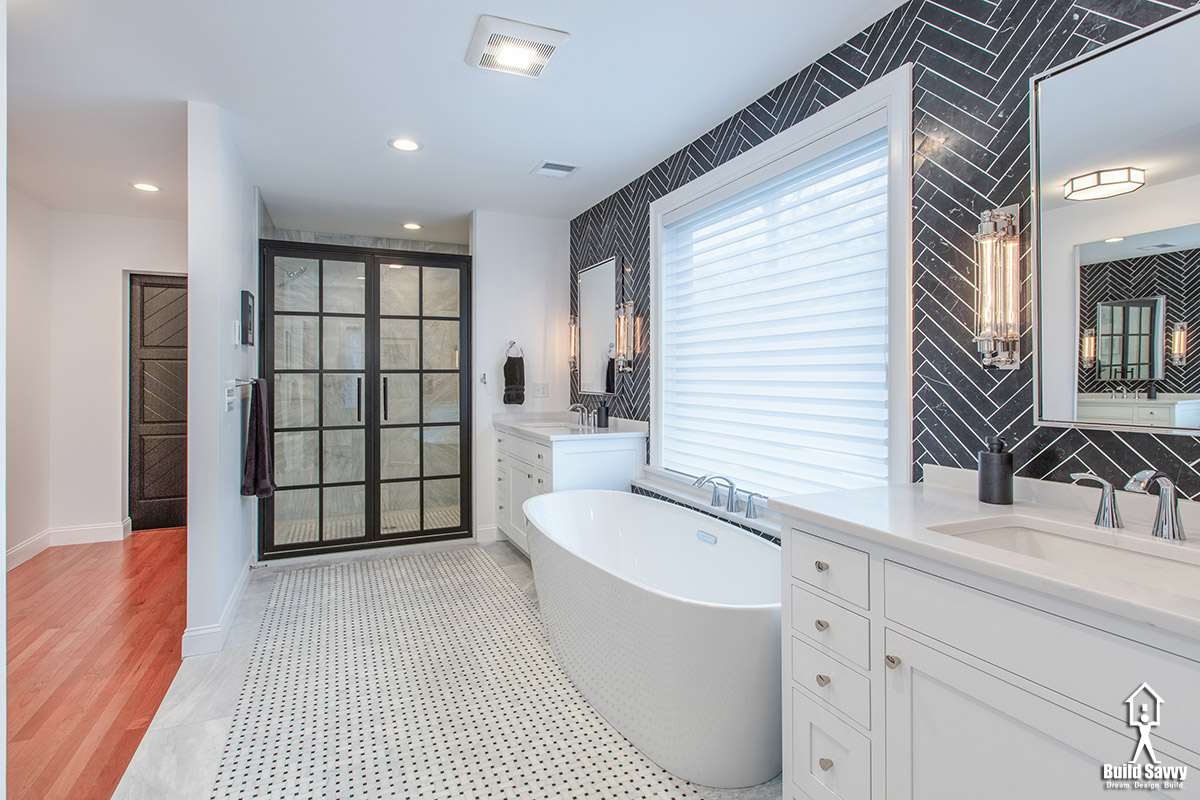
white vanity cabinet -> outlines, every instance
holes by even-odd
[[[1189,767],[1184,788],[1161,791],[1126,790],[1131,796],[1198,797],[1200,789],[1200,643],[1096,611],[823,525],[785,517],[783,638],[785,798],[797,800],[1014,800],[1109,798],[1122,793],[1105,787],[1102,764],[1125,765],[1134,753],[1139,732],[1128,724],[1126,701],[1145,683],[1162,698],[1162,723],[1152,731],[1153,746],[1163,765]]]
[[[553,427],[544,422],[497,421],[493,423],[496,430],[496,506],[497,526],[504,535],[523,551],[527,552],[527,522],[522,511],[524,502],[537,495],[557,490],[580,489],[608,489],[629,492],[631,482],[645,462],[646,435],[644,423],[613,419],[609,429],[579,429],[563,424]]]

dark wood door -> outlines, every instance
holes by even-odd
[[[131,275],[130,310],[130,396],[129,511],[134,530],[186,526],[187,448],[187,278],[143,275]]]

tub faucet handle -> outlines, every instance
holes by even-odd
[[[757,519],[758,517],[757,509],[755,501],[756,498],[769,499],[765,495],[754,492],[747,492],[747,498],[745,515],[747,519]]]

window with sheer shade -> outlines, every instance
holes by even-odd
[[[804,150],[778,173],[746,188],[743,183],[665,215],[659,237],[661,343],[657,381],[661,467],[691,475],[723,473],[743,487],[769,495],[801,494],[830,489],[876,486],[888,483],[888,133],[885,127],[849,141]]]

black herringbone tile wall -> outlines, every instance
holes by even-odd
[[[982,369],[972,341],[974,291],[971,236],[982,210],[1020,202],[1026,227],[1030,202],[1028,84],[1033,75],[1194,4],[1196,0],[912,0],[573,220],[571,224],[572,310],[575,306],[575,277],[577,270],[616,254],[624,258],[626,291],[643,322],[649,315],[649,203],[905,63],[914,63],[913,318],[913,475],[919,480],[923,463],[973,468],[982,437],[998,431],[1013,444],[1021,476],[1066,481],[1071,471],[1091,470],[1115,482],[1150,463],[1175,477],[1188,497],[1200,496],[1200,438],[1034,427],[1029,330],[1023,338],[1023,368],[1005,373]],[[633,374],[623,376],[613,413],[642,420],[650,419],[648,324],[643,325]],[[595,406],[596,397],[580,397],[573,387],[572,399]]]
[[[1200,248],[1085,265],[1080,267],[1080,331],[1097,327],[1097,303],[1158,296],[1165,296],[1165,327],[1168,337],[1173,322],[1200,320]],[[1169,393],[1200,393],[1200,359],[1193,358],[1184,365],[1175,365],[1169,358],[1164,360],[1163,379],[1157,382],[1157,391]],[[1116,382],[1099,380],[1095,371],[1086,371],[1080,368],[1079,391],[1087,393],[1107,392],[1114,387],[1145,389],[1145,382]]]

